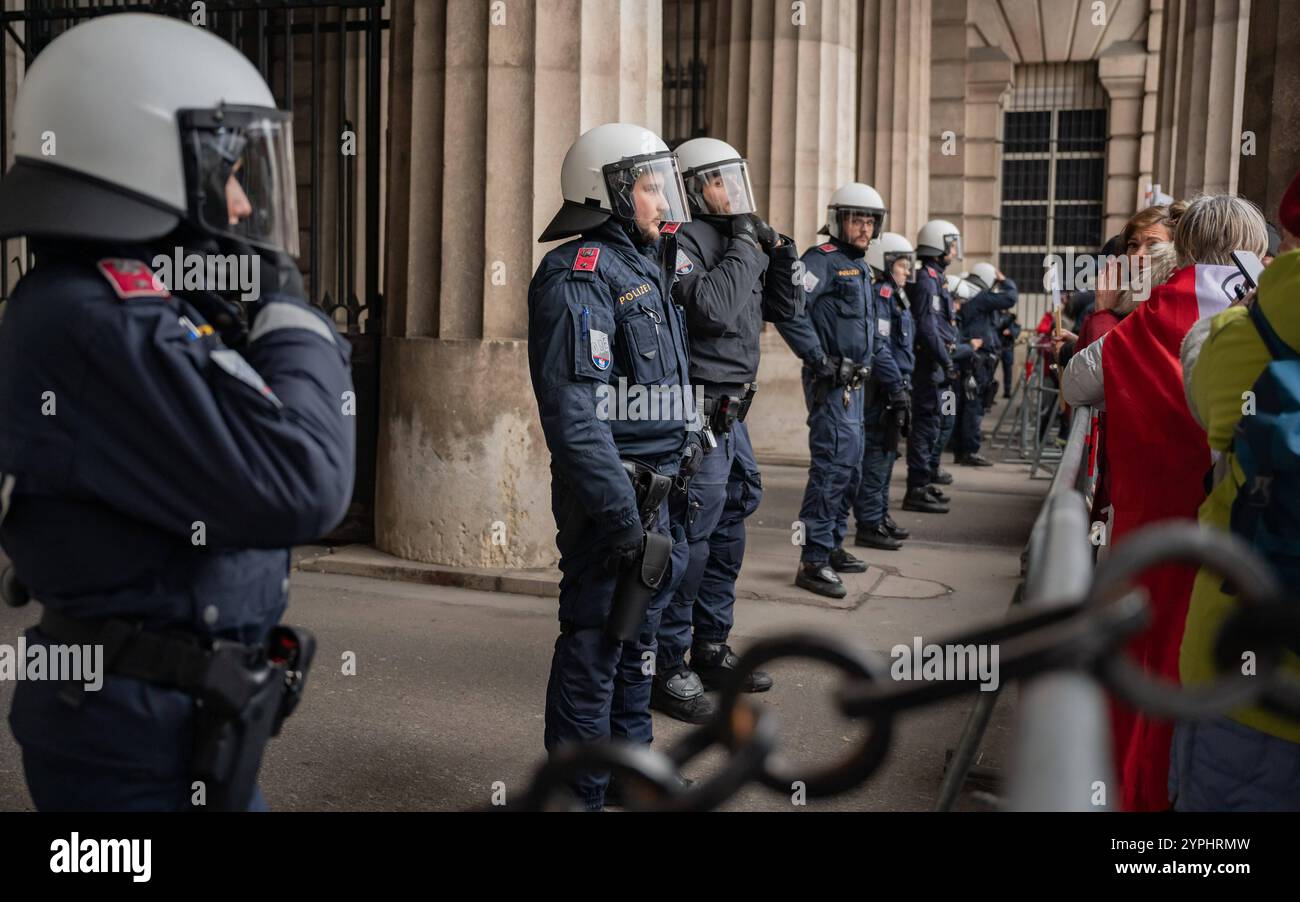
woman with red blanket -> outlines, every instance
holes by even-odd
[[[1248,201],[1229,195],[1204,195],[1191,201],[1176,226],[1174,240],[1179,268],[1167,283],[1151,290],[1150,298],[1110,331],[1073,356],[1061,379],[1065,400],[1072,405],[1103,405],[1107,415],[1107,453],[1114,518],[1108,541],[1117,546],[1134,530],[1166,519],[1193,522],[1204,496],[1204,476],[1211,463],[1205,434],[1186,408],[1179,353],[1182,340],[1197,320],[1224,310],[1235,297],[1232,287],[1241,279],[1229,255],[1236,249],[1262,253],[1266,243],[1265,221],[1257,208]],[[1114,720],[1121,804],[1127,810],[1162,810],[1168,808],[1167,780],[1172,725],[1137,712],[1128,722],[1122,715]],[[1152,626],[1130,644],[1130,651],[1144,670],[1177,683],[1181,639],[1195,568],[1173,564],[1149,571],[1138,581],[1147,591],[1153,612]]]

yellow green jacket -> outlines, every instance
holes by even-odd
[[[1216,475],[1224,473],[1198,511],[1200,523],[1227,531],[1238,487],[1245,480],[1231,450],[1234,431],[1243,412],[1243,393],[1249,391],[1272,359],[1244,307],[1232,307],[1213,318],[1198,357],[1187,378],[1187,395],[1193,414],[1206,428],[1209,448],[1226,456],[1216,467]],[[1222,578],[1203,569],[1196,577],[1180,653],[1180,673],[1183,684],[1206,682],[1214,673],[1212,645],[1220,625],[1237,601],[1220,590]],[[1300,249],[1277,257],[1261,275],[1256,301],[1281,339],[1293,349],[1300,349]],[[1234,712],[1236,722],[1300,744],[1300,721],[1273,714],[1257,707]],[[1288,653],[1287,667],[1300,678],[1300,658]]]

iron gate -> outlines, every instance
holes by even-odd
[[[372,530],[378,423],[379,339],[382,333],[381,256],[381,64],[384,32],[388,27],[383,0],[205,0],[159,0],[150,3],[115,0],[4,0],[0,62],[0,172],[9,168],[10,48],[17,48],[24,68],[58,35],[90,17],[123,12],[150,12],[179,18],[217,34],[241,50],[255,64],[273,91],[279,109],[293,110],[301,253],[299,263],[311,301],[328,313],[351,343],[357,419],[357,468],[353,502],[347,518],[331,538],[340,541],[370,541]],[[12,270],[30,265],[19,240],[0,242],[0,304],[8,297],[14,281]]]

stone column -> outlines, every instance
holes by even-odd
[[[1244,99],[1242,129],[1253,136],[1252,154],[1243,150],[1238,187],[1241,194],[1260,205],[1267,218],[1275,222],[1282,195],[1300,167],[1300,86],[1300,21],[1291,5],[1274,0],[1251,0],[1246,82],[1251,86]]]
[[[1198,192],[1235,192],[1241,163],[1243,102],[1246,70],[1246,46],[1252,0],[1176,0],[1165,9],[1163,47],[1166,58],[1161,75],[1160,147],[1156,159],[1165,170],[1156,174],[1168,193],[1182,199]]]
[[[857,178],[876,187],[891,209],[885,228],[914,240],[919,228],[928,218],[929,188],[929,145],[931,31],[930,4],[898,0],[866,0],[863,6],[860,64]]]
[[[961,228],[964,258],[963,268],[967,268],[975,262],[995,260],[999,244],[1000,198],[999,190],[1000,160],[998,146],[1002,131],[1004,102],[1013,85],[1014,65],[1003,51],[995,47],[971,48],[968,55],[964,139],[960,141],[961,155],[964,159],[963,217],[955,223]]]
[[[1117,234],[1135,211],[1140,201],[1141,156],[1142,144],[1142,119],[1148,60],[1145,46],[1134,42],[1112,44],[1098,59],[1099,78],[1109,97],[1109,105],[1103,238]]]
[[[800,250],[816,244],[830,194],[841,184],[857,179],[855,161],[858,140],[859,3],[852,0],[825,0],[795,4],[787,0],[715,0],[708,101],[715,135],[737,147],[748,158],[757,204],[775,228],[793,237]],[[775,329],[763,331],[759,382],[762,387],[748,420],[757,452],[763,460],[807,460],[807,433],[798,362]]]
[[[824,218],[826,201],[837,186],[854,179],[857,94],[858,4],[849,0],[827,0],[797,5],[781,0],[716,0],[710,95],[715,135],[737,147],[748,158],[757,202],[775,228],[794,237],[801,248],[813,243]]]
[[[462,566],[542,567],[555,561],[547,453],[533,398],[527,362],[527,289],[535,263],[548,248],[537,246],[536,237],[561,204],[559,170],[564,153],[579,133],[607,121],[628,121],[658,130],[662,75],[660,3],[640,0],[555,0],[539,13],[533,2],[450,0],[446,4],[393,0],[390,54],[386,293],[389,306],[382,355],[375,542],[380,549],[415,560]]]
[[[922,222],[935,218],[951,221],[963,230],[965,169],[967,152],[965,148],[967,39],[966,20],[967,0],[933,0],[931,26],[931,54],[929,70],[930,95],[928,168],[929,172],[929,208]],[[914,231],[906,237],[914,243],[917,237]]]

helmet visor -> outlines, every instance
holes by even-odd
[[[685,190],[675,157],[670,151],[628,158],[606,165],[603,169],[613,214],[621,219],[644,225],[690,221]]]
[[[905,252],[900,252],[884,255],[884,260],[886,272],[892,277],[894,276],[894,266],[899,261],[903,261],[906,265],[906,274],[905,283],[912,283],[914,279],[915,267],[914,254]]]
[[[179,118],[186,165],[187,189],[190,199],[190,216],[204,231],[215,236],[227,236],[262,248],[298,256],[298,239],[292,125],[287,113],[271,109],[223,107],[217,110],[182,111]]]
[[[837,206],[829,209],[829,226],[831,235],[842,240],[852,241],[860,232],[866,222],[871,222],[870,238],[874,240],[880,236],[884,230],[885,210],[861,207]]]
[[[742,160],[733,160],[689,171],[685,177],[686,186],[694,209],[700,213],[716,215],[738,215],[756,212],[746,161]]]
[[[951,252],[953,259],[962,259],[961,240],[959,234],[953,233],[944,235],[945,248],[944,246],[945,253]]]

